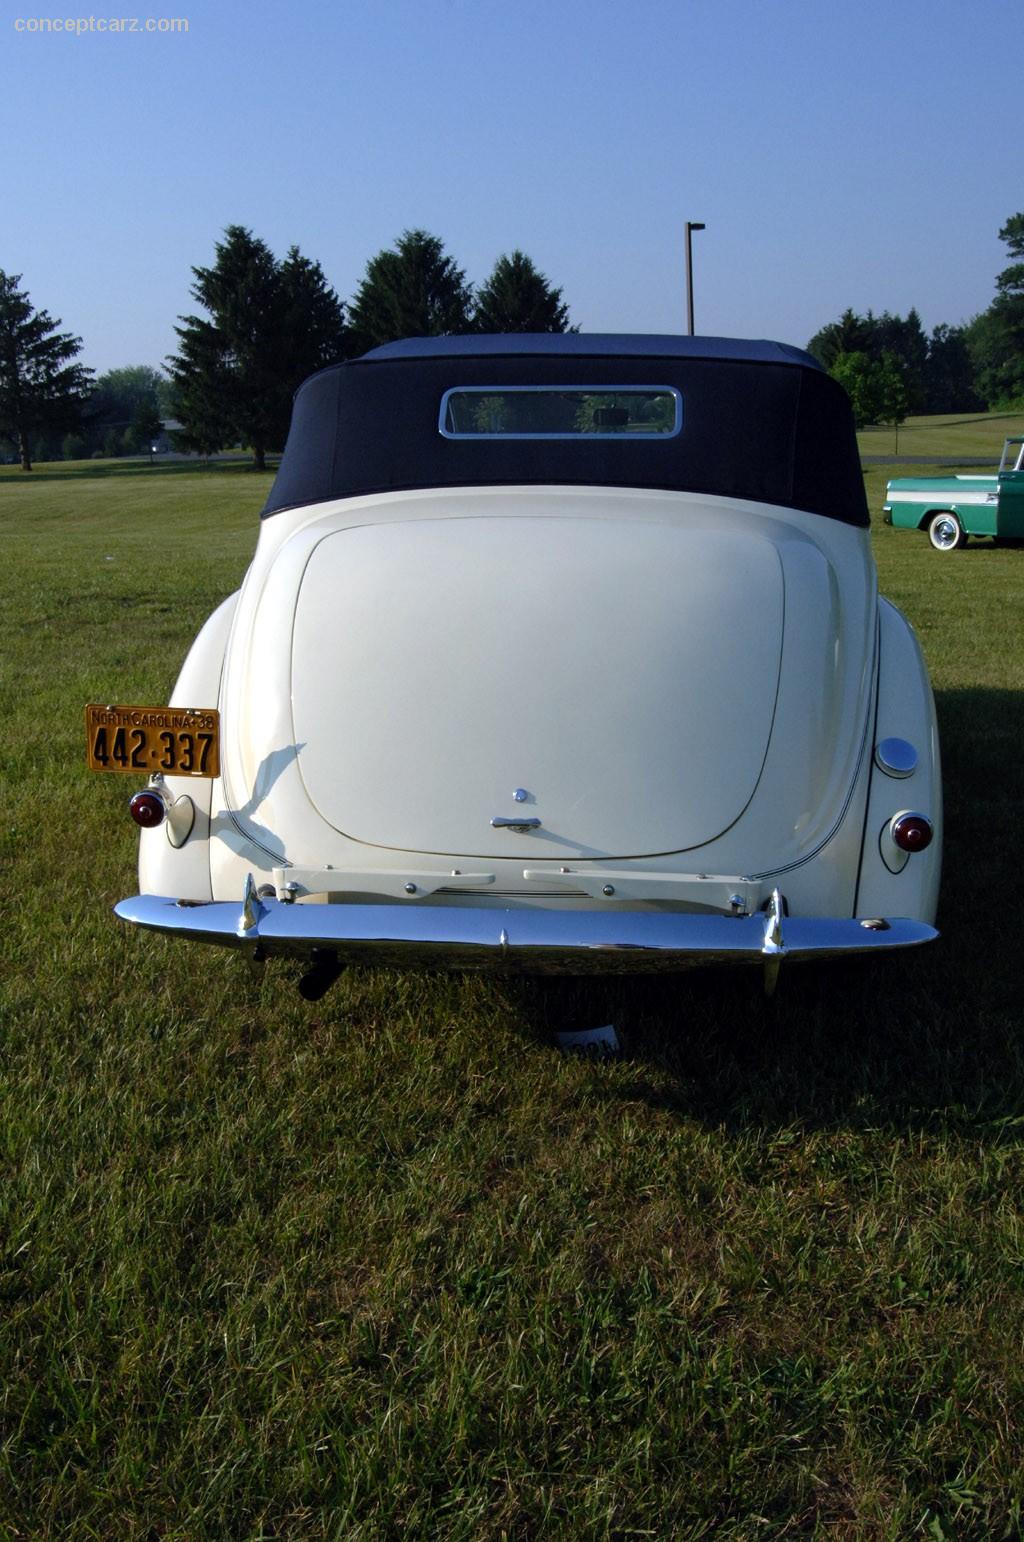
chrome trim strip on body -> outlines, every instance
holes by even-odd
[[[121,919],[144,928],[214,944],[245,949],[258,944],[262,953],[305,956],[315,951],[333,950],[341,963],[435,967],[463,970],[519,969],[528,973],[623,973],[678,970],[702,964],[748,962],[774,965],[784,957],[795,960],[918,945],[938,936],[933,927],[917,920],[784,917],[782,895],[773,894],[769,913],[740,916],[628,911],[564,911],[380,904],[291,904],[254,895],[247,884],[244,905],[223,901],[196,903],[148,894],[124,899],[114,909]]]
[[[905,490],[891,486],[887,489],[887,505],[891,506],[903,503],[910,503],[923,506],[930,505],[939,509],[956,505],[983,506],[999,501],[997,491],[987,492],[951,489],[946,485],[934,489]]]
[[[321,895],[353,898],[357,896],[394,899],[413,892],[423,898],[443,889],[452,892],[495,885],[497,874],[485,871],[394,869],[355,869],[313,868],[280,865],[272,868],[272,878],[279,899],[288,891],[292,898],[303,895]]]
[[[633,866],[605,867],[562,866],[555,872],[550,868],[524,868],[522,874],[525,883],[541,883],[554,889],[565,888],[596,899],[614,895],[618,901],[650,901],[667,902],[694,907],[699,912],[717,912],[728,915],[741,908],[745,914],[755,911],[762,901],[762,885],[742,876],[676,873],[645,869]]]

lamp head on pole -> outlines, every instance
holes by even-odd
[[[692,232],[706,229],[705,223],[687,221],[685,225],[686,296],[687,304],[687,333],[692,336],[694,332],[693,297],[692,266]]]

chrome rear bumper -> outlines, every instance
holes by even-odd
[[[770,988],[782,958],[796,960],[914,946],[936,938],[935,928],[914,919],[848,919],[785,917],[783,896],[776,889],[765,911],[739,917],[681,912],[511,909],[415,904],[295,904],[258,896],[250,878],[242,904],[220,901],[200,904],[145,894],[123,900],[114,908],[119,917],[141,927],[204,942],[274,954],[306,956],[328,950],[342,963],[569,974],[672,971],[703,964],[761,962]]]

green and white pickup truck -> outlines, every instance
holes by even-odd
[[[1024,543],[1024,437],[1006,439],[997,474],[898,478],[888,481],[883,514],[885,523],[895,527],[927,531],[931,546],[942,553],[963,548],[969,535],[990,537],[999,543],[1011,544]]]

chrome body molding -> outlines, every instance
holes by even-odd
[[[662,912],[501,909],[423,904],[295,904],[258,896],[247,883],[243,901],[195,903],[148,894],[127,898],[114,907],[119,918],[142,928],[219,945],[301,957],[331,950],[340,963],[411,966],[460,970],[516,970],[528,973],[632,973],[679,970],[706,964],[758,963],[765,967],[767,985],[773,983],[782,959],[798,960],[913,946],[936,938],[936,929],[921,921],[897,918],[856,919],[784,916],[784,900],[776,889],[765,912],[743,916]]]
[[[768,891],[765,884],[743,876],[670,872],[632,864],[608,868],[591,864],[574,866],[523,868],[516,874],[523,882],[523,896],[538,892],[584,895],[594,899],[613,893],[620,901],[673,903],[703,911],[718,911],[725,915],[758,910]],[[497,871],[408,867],[339,869],[273,866],[272,877],[277,899],[314,896],[343,901],[381,901],[414,894],[423,899],[441,891],[448,893],[495,888]]]
[[[496,872],[404,868],[389,870],[378,868],[341,870],[290,866],[275,866],[271,872],[278,899],[306,896],[336,896],[340,898],[366,897],[388,899],[411,893],[425,898],[443,888],[447,892],[492,887],[496,880]]]
[[[960,485],[969,481],[992,480],[988,478],[961,476],[945,479],[945,486],[928,489],[904,489],[900,486],[890,499],[888,506],[895,502],[910,503],[933,507],[937,511],[957,505],[983,505],[997,502],[997,492],[981,490],[969,490]],[[933,478],[936,484],[944,479]],[[950,486],[950,481],[957,485]]]

